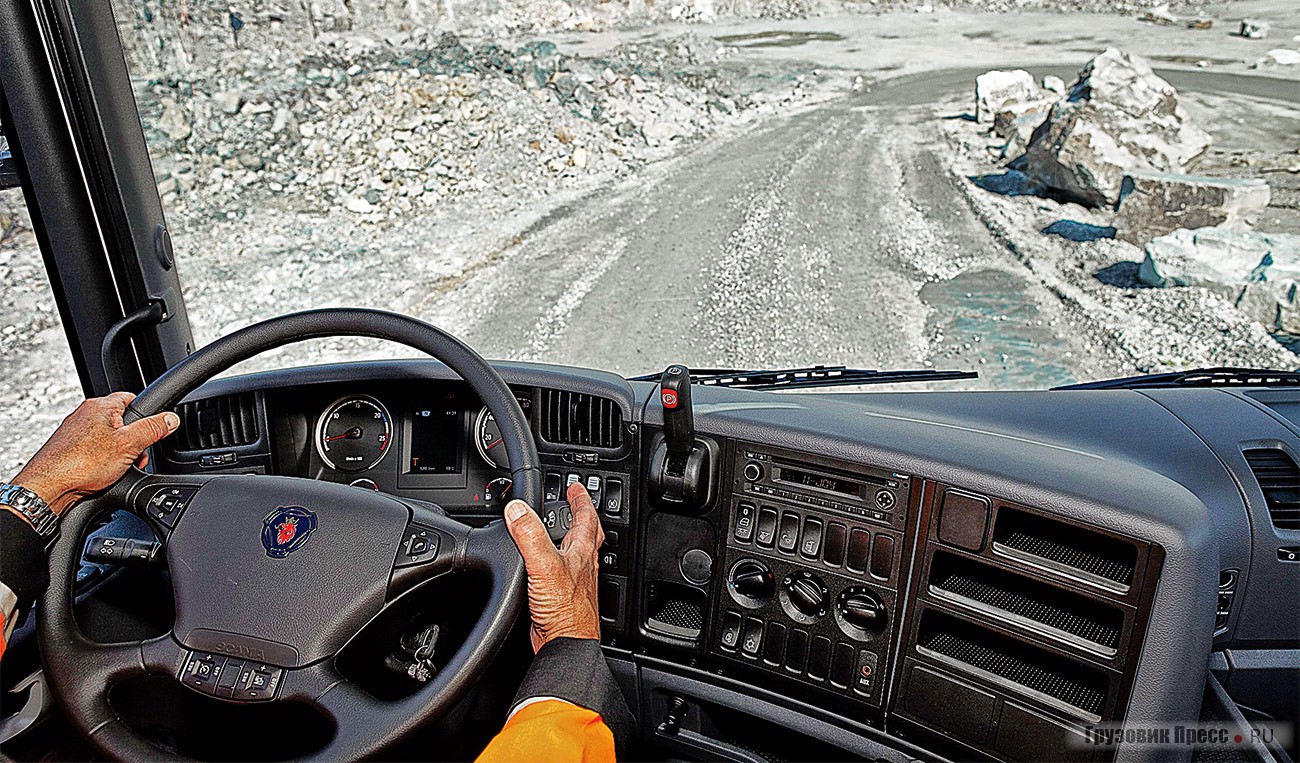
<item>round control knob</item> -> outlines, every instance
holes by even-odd
[[[752,608],[760,606],[762,602],[771,597],[774,591],[774,578],[769,568],[761,562],[753,559],[746,559],[738,562],[732,567],[728,576],[728,587],[734,598],[741,603]]]
[[[746,481],[751,482],[756,482],[760,480],[764,473],[762,465],[757,462],[752,461],[745,464],[743,468],[743,475]]]
[[[816,575],[805,571],[790,573],[783,581],[783,604],[787,604],[787,614],[801,622],[809,623],[826,616],[828,609],[828,593],[825,585]]]
[[[848,635],[861,640],[866,640],[869,635],[883,630],[887,620],[886,606],[876,593],[864,587],[852,587],[844,590],[839,596],[836,605],[836,619]]]

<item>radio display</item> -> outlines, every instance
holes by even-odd
[[[864,498],[864,487],[861,483],[833,476],[796,469],[781,465],[778,477],[779,481],[847,495],[860,499]]]
[[[413,410],[410,422],[410,439],[408,473],[429,475],[442,474],[458,474],[461,470],[461,443],[465,440],[462,409],[445,406]]]

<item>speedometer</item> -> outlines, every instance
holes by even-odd
[[[378,401],[369,397],[348,397],[334,403],[321,416],[316,427],[316,445],[319,455],[326,465],[339,471],[350,472],[365,471],[377,465],[387,453],[392,440],[392,421],[387,409]]]

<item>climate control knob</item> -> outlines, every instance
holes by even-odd
[[[783,582],[782,601],[787,607],[787,614],[798,621],[808,623],[824,617],[828,610],[828,593],[825,585],[815,574],[805,571],[798,571],[786,576]]]
[[[883,602],[875,592],[863,587],[852,587],[843,591],[837,599],[836,608],[836,617],[847,634],[860,640],[884,629],[887,619],[886,608]]]
[[[732,566],[728,576],[728,587],[734,598],[740,603],[750,607],[757,607],[772,596],[774,592],[774,576],[768,567],[760,561],[752,559],[744,559]]]

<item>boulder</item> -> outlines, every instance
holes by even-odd
[[[1125,178],[1115,225],[1118,237],[1141,246],[1155,238],[1182,228],[1193,229],[1217,226],[1240,230],[1270,203],[1270,187],[1264,180],[1212,178],[1168,173],[1134,172]]]
[[[1268,51],[1263,58],[1254,65],[1255,68],[1274,66],[1295,66],[1300,65],[1300,50],[1296,50],[1285,48],[1279,48]]]
[[[1045,120],[1058,100],[1055,96],[1005,104],[995,116],[993,122],[993,132],[1007,141],[1002,154],[1002,158],[1015,158],[1024,153],[1035,131]]]
[[[1024,155],[1016,165],[1041,185],[1089,206],[1115,205],[1118,201],[1125,176],[1136,170],[1179,171],[1208,148],[1212,139],[1192,123],[1171,85],[1155,74],[1146,59],[1111,48],[1089,62],[1080,72],[1066,99],[1055,104],[1046,120],[1034,132]]]
[[[1239,36],[1250,39],[1262,39],[1266,38],[1270,27],[1268,22],[1255,19],[1242,19],[1239,29]]]
[[[1224,230],[1219,228],[1202,228],[1194,230],[1181,229],[1152,241],[1146,247],[1146,257],[1139,270],[1139,279],[1147,285],[1160,288],[1187,286],[1205,287],[1221,295],[1269,330],[1300,334],[1300,301],[1297,296],[1300,279],[1300,235],[1270,234]]]
[[[991,123],[997,114],[1010,104],[1037,99],[1041,96],[1041,92],[1032,75],[1023,70],[1006,71],[992,70],[978,76],[976,80],[976,94],[975,115],[977,122]]]
[[[1059,96],[1063,96],[1067,93],[1065,81],[1060,77],[1053,75],[1046,75],[1043,79],[1041,84],[1044,89]]]

